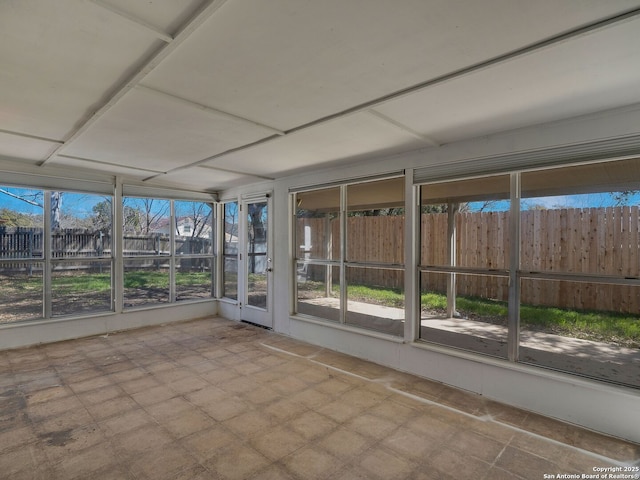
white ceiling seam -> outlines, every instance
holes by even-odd
[[[372,108],[365,111],[385,123],[393,126],[399,129],[404,132],[409,134],[417,138],[422,141],[429,146],[436,147],[441,146],[441,143],[432,138],[415,131],[409,127]]]
[[[152,34],[157,38],[167,43],[173,42],[173,37],[169,34],[137,17],[115,7],[100,0],[89,0],[91,3],[104,9],[127,21],[137,27]]]
[[[2,129],[0,129],[0,133],[29,139],[42,141],[50,143],[61,144],[65,143],[62,140],[54,139],[33,135],[20,132],[13,131]]]
[[[144,61],[128,79],[110,95],[108,100],[87,119],[80,124],[69,137],[48,156],[39,166],[43,166],[54,157],[60,153],[63,149],[86,131],[142,80],[151,71],[165,58],[177,48],[182,43],[199,27],[215,13],[228,0],[207,0],[199,10],[180,28],[179,32],[170,43],[165,43],[165,45],[152,54],[150,58]]]
[[[236,153],[302,131],[354,114],[369,111],[383,104],[424,90],[510,61],[572,40],[590,34],[612,27],[617,24],[634,20],[640,17],[640,8],[634,8],[624,13],[616,15],[561,33],[480,62],[476,63],[386,95],[292,128],[284,131],[284,136],[277,135],[266,137],[250,143],[224,151],[193,163],[178,167],[170,172],[200,165],[232,153]],[[414,131],[424,143],[426,137]],[[145,180],[153,180],[152,176]],[[406,129],[405,133],[412,134]]]
[[[107,162],[89,158],[77,156],[63,154],[59,154],[58,157],[61,158],[65,158],[73,160],[77,160],[95,164],[108,166],[113,167],[122,167],[127,169],[136,170],[143,172],[158,174],[164,173],[165,172],[145,168],[127,165],[122,165],[110,162]]]
[[[268,180],[272,181],[276,179],[275,178],[248,172],[213,166],[204,165],[200,165],[196,168],[201,168],[228,173],[231,173],[245,176],[252,177],[264,180]]]
[[[285,135],[285,132],[268,125],[263,124],[252,120],[199,103],[159,90],[158,89],[141,84],[137,84],[134,88],[141,90],[157,95],[166,99],[169,99],[180,104],[206,112],[218,117],[222,117],[241,123],[259,127],[267,130],[277,135]]]

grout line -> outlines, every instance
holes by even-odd
[[[482,416],[477,416],[452,407],[390,386],[387,382],[368,378],[333,366],[322,363],[322,362],[275,347],[261,343],[262,346],[288,355],[307,360],[313,363],[368,382],[375,383],[385,386],[389,390],[395,393],[415,400],[425,404],[438,407],[479,421],[488,423],[491,422],[516,432],[524,434],[540,440],[546,441],[554,445],[562,446],[592,457],[600,461],[613,463],[618,466],[634,466],[638,464],[638,460],[622,461],[616,460],[606,456],[544,436],[500,421],[489,414]]]

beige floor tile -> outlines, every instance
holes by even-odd
[[[359,466],[369,473],[372,479],[404,479],[408,477],[410,473],[416,469],[417,465],[413,462],[405,458],[400,457],[380,448],[376,448],[366,452],[358,462]]]
[[[314,411],[307,411],[288,421],[287,425],[308,440],[313,440],[325,435],[337,428],[339,424],[335,421]]]
[[[293,453],[282,460],[282,462],[287,469],[302,479],[312,480],[333,478],[333,473],[344,466],[344,461],[339,459],[318,447],[308,446]]]
[[[176,438],[181,438],[199,431],[211,428],[217,423],[207,415],[195,409],[191,409],[177,414],[171,418],[161,420],[162,425]]]
[[[287,455],[305,446],[307,442],[305,438],[291,429],[285,426],[277,426],[258,435],[252,439],[250,443],[255,449],[266,457],[272,460],[278,460]]]
[[[87,478],[128,480],[325,479],[409,480],[476,478],[483,480],[542,478],[543,473],[589,473],[594,465],[610,466],[640,462],[640,446],[582,429],[364,361],[299,342],[248,325],[212,318],[0,353],[0,479],[70,480]],[[265,343],[297,354],[280,353],[265,347]]]
[[[248,478],[257,472],[269,466],[271,462],[253,448],[242,445],[237,446],[237,447],[225,450],[223,454],[213,458],[206,462],[205,467],[216,473],[221,478],[227,480],[239,480]]]

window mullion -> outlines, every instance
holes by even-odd
[[[509,216],[510,234],[509,280],[508,301],[508,334],[507,339],[508,359],[513,362],[517,362],[519,353],[520,321],[520,275],[519,271],[520,265],[520,200],[521,194],[519,173],[512,173],[510,176],[510,212]]]

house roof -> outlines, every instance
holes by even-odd
[[[386,154],[425,149],[480,136],[637,103],[640,80],[640,0],[428,0],[330,0],[311,2],[296,0],[27,0],[0,2],[0,161],[9,165],[82,169],[104,172],[153,185],[213,191]]]

